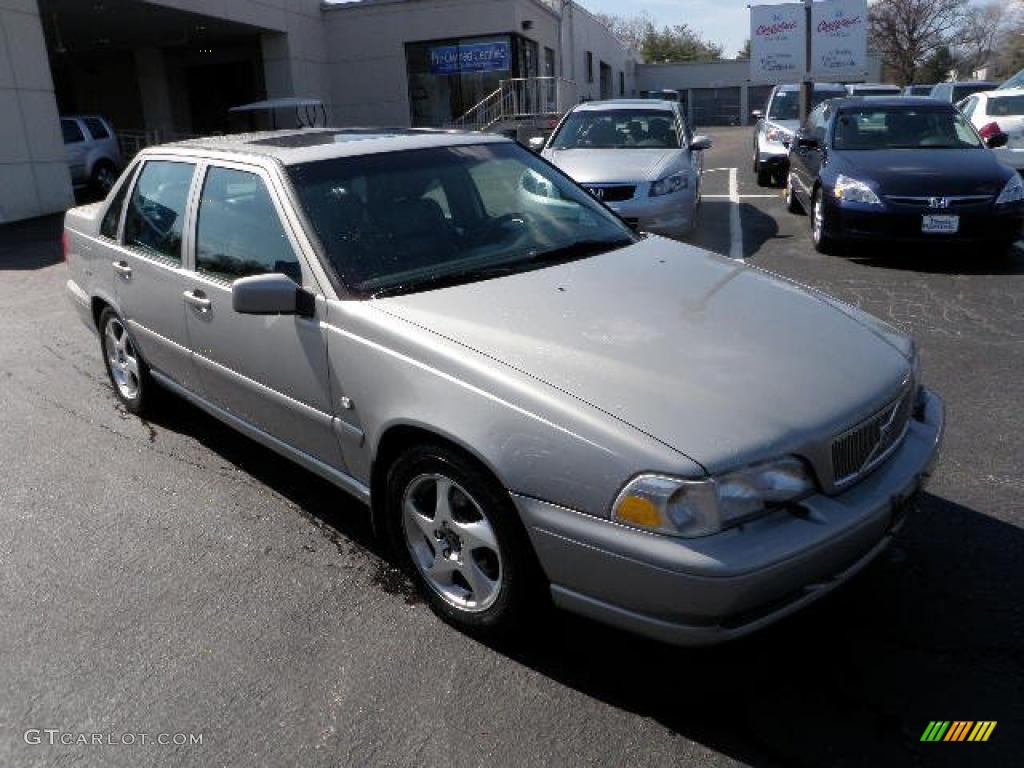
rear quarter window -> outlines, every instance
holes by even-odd
[[[63,140],[65,144],[69,144],[84,141],[84,135],[77,121],[68,119],[61,119],[61,125],[63,136]]]

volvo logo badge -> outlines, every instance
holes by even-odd
[[[937,209],[945,209],[949,207],[949,199],[945,197],[930,197],[929,200],[929,207]]]

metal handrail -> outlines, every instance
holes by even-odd
[[[468,110],[463,115],[449,123],[448,127],[486,129],[503,120],[518,119],[562,114],[578,102],[578,87],[574,81],[552,76],[511,78],[500,81],[498,88]]]

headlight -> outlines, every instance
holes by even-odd
[[[613,506],[611,519],[633,527],[679,537],[690,538],[709,535],[762,513],[773,506],[795,501],[813,492],[815,486],[803,462],[794,455],[779,460],[757,464],[713,478],[696,481],[650,474],[637,476],[621,491]]]
[[[834,193],[837,198],[844,201],[861,203],[873,205],[881,205],[881,201],[876,194],[865,182],[840,174],[837,179],[834,188]]]
[[[786,129],[779,126],[769,124],[766,130],[765,137],[768,142],[780,143],[787,144],[792,140],[793,134]]]
[[[650,197],[666,195],[688,188],[688,176],[684,173],[678,173],[666,177],[655,182],[650,187]]]
[[[1018,202],[1024,200],[1024,183],[1018,173],[1015,173],[1008,181],[996,200],[996,204],[1004,204]]]

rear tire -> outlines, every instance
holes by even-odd
[[[104,160],[96,162],[90,181],[91,186],[94,191],[105,198],[116,182],[117,178],[117,173],[114,166],[111,162]]]
[[[102,355],[108,375],[116,396],[127,411],[135,415],[141,415],[150,407],[155,396],[155,385],[124,320],[112,308],[108,307],[101,312],[98,324]]]
[[[423,444],[404,451],[388,469],[386,483],[386,517],[388,538],[400,563],[413,578],[435,612],[447,622],[467,633],[492,637],[523,628],[531,603],[543,602],[532,598],[539,595],[539,567],[509,494],[463,454],[442,444]]]

